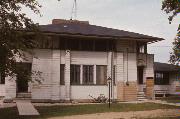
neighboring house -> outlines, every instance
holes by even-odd
[[[180,67],[175,65],[163,63],[155,62],[154,65],[155,77],[154,75],[155,79],[154,81],[155,85],[154,90],[156,95],[160,94],[159,95],[164,93],[167,94],[175,95],[180,94]]]
[[[148,98],[153,98],[154,74],[153,66],[154,62],[154,54],[147,54],[147,44],[157,42],[165,39],[145,35],[121,30],[92,25],[87,22],[72,20],[68,20],[54,19],[51,25],[40,25],[40,29],[47,37],[39,39],[41,45],[38,49],[34,49],[34,56],[28,56],[29,60],[24,62],[24,66],[28,66],[30,70],[43,72],[41,76],[43,77],[42,83],[34,82],[24,82],[22,78],[14,77],[16,80],[8,80],[11,78],[7,76],[5,82],[1,78],[0,91],[0,95],[5,97],[5,99],[11,99],[23,96],[20,94],[28,95],[34,101],[68,101],[72,100],[85,101],[89,101],[93,98],[89,96],[98,97],[101,93],[108,97],[108,91],[107,78],[111,77],[111,99],[115,99],[121,101],[126,101],[137,100],[137,95],[139,91],[143,91],[143,88],[146,87],[146,94]]]

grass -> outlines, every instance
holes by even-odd
[[[160,99],[169,103],[180,103],[180,96],[171,96],[169,97],[162,98]]]
[[[176,106],[172,106],[159,104],[149,103],[144,103],[140,104],[112,104],[111,108],[109,109],[107,104],[98,104],[84,105],[80,105],[62,106],[52,106],[36,107],[36,108],[40,113],[42,115],[38,116],[19,116],[16,108],[17,107],[0,109],[0,119],[46,119],[49,117],[63,116],[87,114],[97,113],[110,112],[118,112],[135,111],[149,110],[158,109],[172,109],[177,108]]]

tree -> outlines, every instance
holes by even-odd
[[[39,10],[41,6],[37,1],[38,0],[0,0],[0,69],[1,75],[8,76],[6,75],[12,76],[17,73],[21,71],[17,66],[16,59],[17,57],[25,60],[26,58],[24,52],[31,52],[32,49],[37,47],[38,45],[36,38],[36,37],[38,33],[38,27],[34,24],[32,20],[26,16],[26,15],[22,10],[23,7],[26,7],[33,11],[35,14],[39,14],[40,16],[40,12]],[[34,34],[29,35],[27,31],[33,31]]]
[[[169,19],[169,23],[171,23],[174,17],[178,15],[180,12],[180,0],[163,0],[162,5],[162,10],[166,12],[166,13],[170,15],[168,19]],[[170,55],[170,61],[172,64],[176,64],[179,65],[180,63],[180,24],[178,28],[177,32],[178,31],[175,40],[174,38],[173,46],[173,50]]]

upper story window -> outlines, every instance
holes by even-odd
[[[169,73],[167,72],[155,72],[155,85],[168,85],[169,83]]]
[[[111,39],[102,39],[82,38],[63,37],[55,36],[46,36],[44,37],[39,39],[39,48],[44,49],[57,49],[64,50],[66,49],[80,51],[78,50],[85,51],[111,51],[116,50],[115,43],[115,41]]]
[[[145,43],[137,43],[137,53],[147,53],[147,44]]]

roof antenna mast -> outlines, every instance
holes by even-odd
[[[72,9],[71,13],[71,17],[70,20],[74,20],[72,19],[76,20],[77,16],[77,2],[78,1],[74,0]]]

